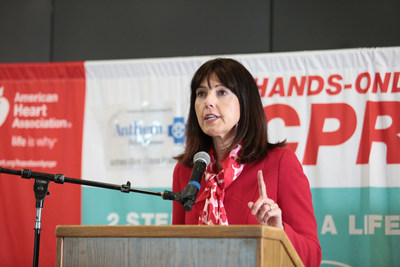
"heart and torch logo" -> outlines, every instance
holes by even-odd
[[[4,88],[5,87],[0,87],[0,126],[2,126],[2,125],[6,119],[9,112],[10,106],[9,101],[3,96]]]

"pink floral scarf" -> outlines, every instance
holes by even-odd
[[[205,173],[205,180],[207,184],[203,193],[199,196],[198,201],[205,200],[205,205],[202,213],[199,217],[198,225],[229,225],[223,202],[225,194],[225,189],[239,176],[243,169],[244,165],[237,162],[240,155],[242,148],[241,144],[238,144],[230,153],[230,154],[221,161],[222,169],[218,172],[216,171],[218,168],[213,147],[210,150],[211,163],[207,166]]]

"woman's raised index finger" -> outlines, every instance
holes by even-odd
[[[260,197],[263,196],[267,197],[266,185],[265,185],[262,172],[260,169],[257,174],[257,176],[259,191]]]

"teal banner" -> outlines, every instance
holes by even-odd
[[[400,266],[400,188],[313,188],[312,190],[315,213],[318,225],[318,230],[323,256],[322,266]],[[82,191],[82,224],[87,225],[171,225],[172,203],[157,196],[135,193],[125,193],[104,189],[85,187]],[[165,188],[146,188],[146,190],[157,192],[162,192]]]
[[[99,188],[85,187],[82,190],[82,224],[87,225],[170,225],[172,217],[172,202],[169,200],[163,200],[161,196],[156,196],[138,193],[127,193]],[[167,189],[153,188],[147,188],[143,190],[161,192]]]
[[[369,188],[313,188],[312,190],[315,213],[318,225],[319,236],[322,249],[323,258],[323,264],[320,266],[400,266],[400,188]]]

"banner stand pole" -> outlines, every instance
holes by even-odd
[[[160,196],[165,200],[179,200],[179,193],[177,193],[165,190],[162,192],[158,192],[135,189],[131,188],[131,184],[128,180],[127,183],[122,185],[118,185],[93,181],[65,177],[65,174],[51,174],[32,171],[28,169],[17,170],[4,168],[0,167],[0,173],[2,173],[20,176],[26,179],[35,179],[34,186],[34,190],[36,202],[36,215],[34,231],[35,231],[33,263],[33,267],[37,267],[39,262],[39,254],[41,227],[41,217],[45,195],[49,195],[48,189],[50,181],[61,184],[70,183],[84,185],[116,190],[126,193],[132,192],[153,195]]]

